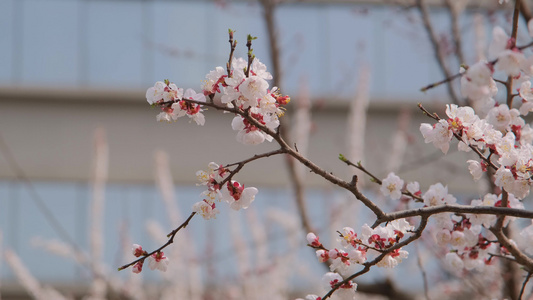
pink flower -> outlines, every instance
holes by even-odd
[[[141,248],[143,247],[137,244],[133,244],[132,251],[132,252],[135,257],[139,257],[145,254],[145,251]]]
[[[141,272],[142,270],[143,265],[144,261],[140,261],[138,262],[133,266],[132,271],[133,273],[137,274]]]

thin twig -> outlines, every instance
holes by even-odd
[[[340,155],[339,159],[347,164],[347,165],[352,166],[360,170],[372,178],[373,179],[371,180],[380,185],[382,185],[382,181],[374,175],[367,170],[367,169],[363,167],[361,163],[359,162],[356,164],[347,159],[342,155]],[[423,202],[423,199],[419,196],[417,196],[406,190],[401,193],[404,195],[413,198],[419,202]]]
[[[451,78],[451,73],[446,65],[445,58],[436,34],[430,20],[427,6],[424,0],[417,0],[416,5],[420,12],[422,17],[422,20],[435,54],[435,57],[445,78]],[[459,104],[459,100],[452,86],[451,85],[447,85],[448,92],[451,98],[453,103]]]
[[[455,52],[457,56],[460,63],[464,63],[465,61],[462,49],[462,43],[461,32],[459,27],[459,23],[458,12],[454,3],[457,0],[446,0],[446,5],[448,9],[450,16],[450,23],[453,40],[454,42]]]
[[[166,236],[169,237],[168,241],[163,245],[157,249],[149,253],[144,254],[143,256],[138,259],[134,261],[124,265],[118,268],[118,272],[125,269],[141,261],[143,261],[148,257],[149,257],[154,254],[158,253],[168,246],[174,242],[174,238],[179,231],[187,226],[191,220],[196,214],[196,212],[192,212],[190,216],[179,226]]]
[[[432,83],[426,86],[421,88],[420,91],[425,92],[430,89],[434,88],[442,84],[450,82],[455,79],[461,77],[463,74],[459,72],[453,75],[448,76],[444,79],[434,83]],[[523,49],[529,48],[533,46],[533,41],[529,43],[522,46],[517,46],[516,48],[520,50],[525,50]],[[494,59],[494,60],[488,62],[487,64],[493,66],[496,64],[497,60],[498,59]],[[496,82],[499,82],[503,84],[507,84],[506,83],[505,81],[497,80],[495,79]]]
[[[528,282],[532,275],[531,271],[530,273],[529,271],[521,287],[518,299],[521,300],[523,296],[525,289],[526,286]]]
[[[431,300],[429,296],[429,289],[428,284],[427,275],[422,263],[422,255],[421,255],[418,243],[416,243],[414,244],[417,254],[417,264],[420,270],[422,276],[423,282],[424,292],[426,299],[427,300]]]
[[[263,18],[267,32],[268,38],[269,51],[272,67],[273,85],[279,87],[277,88],[282,89],[283,74],[281,64],[281,56],[279,44],[279,35],[277,31],[275,20],[275,13],[277,5],[279,2],[271,0],[259,0],[263,10]],[[290,181],[294,192],[295,200],[301,223],[305,231],[310,232],[315,232],[307,212],[304,192],[303,180],[300,172],[297,171],[296,162],[291,156],[286,156],[286,162],[287,170],[289,174]],[[280,120],[279,133],[287,142],[287,144],[291,144],[286,125],[290,123],[289,115],[287,115]],[[295,145],[296,152],[299,152]]]
[[[236,39],[235,41],[233,40],[234,36],[234,31],[230,29],[228,30],[229,34],[230,53],[229,56],[228,61],[226,65],[227,72],[227,76],[230,77],[231,75],[231,66],[235,49],[237,44],[237,43]]]

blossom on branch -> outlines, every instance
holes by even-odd
[[[150,269],[153,270],[157,269],[161,271],[165,272],[169,263],[169,259],[166,257],[162,251],[155,253],[148,257],[148,261]]]
[[[153,105],[154,104],[158,104],[162,102],[168,102],[181,99],[183,95],[183,89],[179,88],[173,83],[168,82],[168,80],[165,82],[157,81],[154,86],[149,88],[146,93],[146,97],[149,104]]]
[[[453,132],[449,128],[449,123],[445,120],[440,120],[440,121],[432,126],[432,125],[425,123],[421,123],[420,130],[425,139],[425,143],[433,143],[433,145],[441,150],[445,155],[449,149],[449,143],[453,136]]]
[[[233,210],[247,209],[250,205],[255,199],[255,196],[258,192],[257,188],[253,187],[249,187],[245,188],[239,182],[233,181],[227,183],[225,187],[221,191],[221,200],[227,202]]]
[[[396,200],[400,199],[402,192],[401,193],[404,183],[404,181],[399,177],[392,172],[391,171],[386,178],[382,180],[382,183],[380,189],[383,195],[388,196],[390,196],[391,199]]]

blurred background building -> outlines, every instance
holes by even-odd
[[[81,284],[86,276],[82,268],[35,247],[35,238],[61,239],[40,203],[44,203],[77,245],[85,250],[88,246],[88,235],[95,128],[104,128],[109,151],[109,164],[104,218],[104,260],[112,267],[125,262],[121,250],[125,230],[135,240],[151,244],[143,226],[147,219],[163,219],[165,210],[154,182],[155,153],[162,150],[168,154],[168,165],[177,187],[178,203],[185,216],[198,199],[195,172],[206,167],[209,162],[230,163],[276,147],[272,144],[244,147],[236,142],[230,126],[231,116],[207,112],[205,128],[201,128],[182,119],[172,124],[155,122],[157,110],[151,109],[144,98],[145,90],[159,80],[168,79],[181,87],[199,90],[206,73],[218,66],[224,66],[229,52],[227,28],[235,29],[238,42],[236,56],[245,56],[246,33],[258,37],[253,46],[256,56],[270,67],[269,42],[260,4],[252,1],[91,0],[1,0],[0,5],[0,138],[3,146],[0,156],[0,225],[3,249],[13,249],[38,279],[44,282]],[[396,165],[401,176],[428,185],[453,173],[460,174],[447,183],[458,193],[475,193],[463,168],[441,164],[442,173],[421,171],[419,157],[436,161],[435,149],[424,147],[418,129],[420,122],[429,122],[417,109],[416,102],[443,111],[437,104],[450,101],[446,89],[441,87],[423,94],[419,89],[443,78],[418,12],[410,2],[354,1],[295,1],[278,5],[275,17],[282,64],[282,91],[292,96],[294,110],[300,96],[307,94],[312,104],[312,126],[308,156],[324,168],[347,178],[351,172],[337,159],[338,153],[347,153],[346,135],[348,108],[362,82],[369,82],[369,107],[364,145],[365,155],[363,164],[383,178],[389,171],[393,137],[403,131],[409,142],[404,149],[401,163]],[[240,177],[249,186],[258,186],[261,191],[256,200],[260,208],[270,206],[293,207],[286,169],[282,157],[255,163],[244,169]],[[495,3],[481,8],[471,3],[461,25],[464,49],[475,49],[474,14],[480,14],[483,24],[506,21],[506,12],[494,14]],[[309,173],[304,182],[314,191],[308,194],[311,214],[318,217],[331,187]],[[430,8],[437,32],[444,31],[450,24],[446,8],[436,4]],[[15,278],[11,269],[3,261],[0,265],[0,292],[14,287]],[[475,51],[466,52],[466,63],[476,62]],[[207,225],[195,219],[198,233]],[[490,39],[490,30],[485,30],[485,45]],[[163,223],[167,229],[177,224]]]

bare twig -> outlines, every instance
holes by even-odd
[[[235,49],[237,44],[237,41],[233,39],[234,37],[234,31],[230,29],[228,30],[229,36],[230,52],[227,64],[226,63],[227,75],[229,78],[231,75],[231,66]]]
[[[531,271],[530,273],[529,271],[521,287],[518,299],[521,300],[524,294],[525,288],[528,282],[532,275]]]
[[[457,56],[460,63],[464,63],[465,61],[462,49],[462,43],[461,32],[459,26],[459,20],[458,16],[459,12],[456,5],[462,5],[457,3],[459,1],[450,0],[446,0],[445,2],[449,12],[450,16],[450,22],[452,35],[454,43],[455,53]]]
[[[446,79],[452,77],[451,73],[448,68],[446,64],[444,54],[441,48],[436,34],[430,20],[427,6],[424,0],[417,0],[416,5],[421,14],[423,23],[433,48],[435,55],[435,57],[443,74]],[[447,84],[448,93],[451,98],[453,103],[459,104],[459,100],[452,86]]]
[[[423,282],[424,292],[426,299],[427,300],[431,300],[429,296],[429,290],[427,276],[426,272],[422,263],[422,256],[419,247],[418,243],[415,243],[414,245],[417,252],[418,253],[417,258],[417,264],[420,270],[422,276]]]
[[[283,74],[281,66],[281,57],[278,36],[275,21],[276,1],[270,0],[259,0],[263,10],[263,20],[264,20],[268,36],[268,41],[270,57],[272,64],[273,85],[281,89],[282,85]],[[287,156],[286,160],[286,164],[293,191],[294,191],[295,199],[302,226],[307,232],[313,232],[314,230],[307,212],[304,193],[303,180],[301,174],[297,170],[296,163],[293,157]],[[287,144],[292,144],[288,137],[287,125],[289,122],[288,114],[287,116],[280,120],[281,124],[278,128],[280,134],[287,142]],[[298,151],[295,144],[296,153]]]

